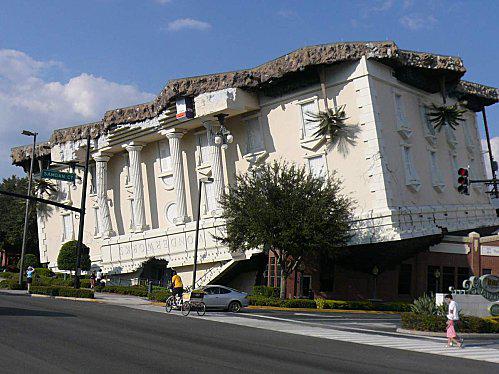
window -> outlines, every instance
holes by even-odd
[[[463,131],[464,131],[465,143],[467,149],[470,153],[474,153],[475,147],[474,148],[474,143],[471,131],[471,128],[470,128],[473,124],[467,119],[466,121],[462,123]]]
[[[399,133],[403,138],[407,138],[411,135],[412,131],[410,128],[409,123],[406,117],[404,104],[402,95],[399,93],[395,93],[394,96],[395,105],[396,121],[396,128]]]
[[[100,230],[99,225],[100,227],[99,216],[99,207],[95,207],[93,208],[94,212],[94,219],[95,223],[94,236],[99,236],[100,234]]]
[[[425,137],[428,142],[433,145],[436,143],[436,132],[434,126],[431,122],[429,116],[429,108],[426,106],[421,104],[420,106],[420,110],[421,118],[423,125],[424,129]]]
[[[419,191],[421,184],[417,173],[414,167],[413,162],[410,145],[404,144],[402,147],[402,153],[405,171],[406,179],[406,185],[415,192]]]
[[[129,185],[130,183],[130,164],[129,155],[128,153],[124,153],[125,167],[125,185]]]
[[[412,275],[412,265],[410,264],[401,264],[399,269],[398,288],[398,294],[405,295],[410,295],[411,293]]]
[[[318,156],[316,156],[308,158],[308,163],[309,171],[314,177],[318,177],[325,178],[327,175],[327,169],[325,159],[326,158],[322,155]]]
[[[441,274],[440,267],[438,266],[428,266],[427,275],[427,292],[429,293],[433,293],[440,292],[440,284]],[[437,270],[439,274],[439,277],[435,276],[437,275]]]
[[[302,130],[302,138],[313,138],[314,134],[317,130],[317,123],[312,121],[310,114],[317,114],[319,110],[318,109],[318,104],[316,100],[311,101],[307,102],[301,104]]]
[[[219,290],[220,294],[227,294],[231,292],[230,290],[225,288],[219,287]]]
[[[135,229],[135,225],[134,218],[135,214],[134,209],[133,199],[129,199],[130,205],[130,229],[133,230]]]
[[[72,216],[71,214],[67,214],[62,216],[63,218],[63,241],[68,241],[73,239],[73,227]]]
[[[444,265],[442,273],[442,291],[446,293],[449,291],[449,287],[451,287],[455,288],[455,268],[453,267],[445,267]]]
[[[482,269],[482,275],[487,275],[492,274],[492,270],[490,269]]]
[[[445,133],[448,145],[453,149],[457,147],[458,142],[455,134],[455,130],[453,130],[450,126],[446,125],[445,128]]]
[[[90,166],[89,164],[90,181],[90,194],[96,194],[97,192],[96,187],[97,183],[96,178],[96,164],[91,164]]]
[[[445,186],[445,185],[441,177],[441,173],[439,168],[438,165],[436,151],[430,150],[429,152],[431,173],[432,183],[432,184],[435,190],[439,191],[437,192],[442,192]]]
[[[170,150],[168,141],[161,141],[158,143],[159,149],[160,165],[161,171],[162,173],[171,171],[172,169],[172,164]]]
[[[253,153],[265,150],[264,149],[263,138],[260,125],[259,119],[258,117],[254,117],[246,120],[246,134],[247,150],[246,148],[247,153]]]
[[[463,287],[463,283],[465,280],[469,279],[470,275],[470,269],[467,267],[458,267],[457,272],[457,287],[458,289],[462,289]]]
[[[204,189],[204,205],[205,209],[204,210],[204,214],[210,214],[216,207],[216,206],[214,184],[215,183],[203,183]]]
[[[210,162],[209,155],[210,147],[208,141],[208,137],[207,132],[204,132],[197,135],[198,153],[198,165],[209,164]]]

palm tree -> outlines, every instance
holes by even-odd
[[[458,108],[458,102],[456,104],[449,106],[444,105],[440,106],[433,104],[431,110],[428,114],[429,120],[433,124],[435,129],[439,131],[446,125],[450,126],[454,131],[459,124],[459,123],[464,121],[463,115],[466,111]]]

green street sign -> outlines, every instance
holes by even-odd
[[[46,170],[42,170],[41,178],[42,177],[43,178],[54,179],[64,181],[74,182],[77,176],[73,173],[60,172],[60,171],[49,169],[44,169]]]

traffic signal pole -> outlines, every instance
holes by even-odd
[[[494,159],[491,148],[490,138],[487,119],[486,114],[485,107],[482,108],[482,113],[485,130],[486,137],[489,156],[491,167],[492,176],[493,184],[493,192],[496,198],[499,198],[499,194],[496,176],[495,165]]]
[[[81,201],[80,205],[79,218],[79,226],[77,246],[77,258],[75,276],[74,283],[74,287],[78,289],[80,286],[81,260],[81,256],[83,243],[84,223],[85,213],[85,209],[87,190],[88,174],[88,170],[90,155],[90,140],[91,142],[90,131],[87,136],[86,151],[82,189]]]

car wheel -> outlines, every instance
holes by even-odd
[[[241,303],[237,301],[233,301],[229,303],[228,310],[233,313],[236,313],[240,311],[242,307]]]

